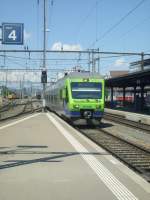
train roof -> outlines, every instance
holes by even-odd
[[[97,73],[87,72],[83,71],[85,72],[80,71],[82,72],[72,72],[67,74],[66,73],[64,77],[60,79],[52,85],[49,87],[47,87],[46,92],[47,90],[48,92],[49,88],[59,87],[61,84],[65,84],[64,83],[67,78],[72,79],[78,79],[83,78],[81,79],[85,78],[98,79],[103,79],[105,78],[101,75]]]
[[[103,76],[97,73],[87,72],[72,72],[64,76],[64,78],[77,78],[75,79],[82,78],[90,78],[101,79],[105,78]]]

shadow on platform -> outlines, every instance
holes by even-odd
[[[6,169],[19,166],[29,165],[37,163],[44,163],[57,162],[55,163],[63,162],[62,158],[66,158],[74,156],[85,155],[107,155],[110,153],[88,152],[52,152],[46,151],[48,152],[40,151],[34,151],[28,150],[31,148],[47,148],[47,146],[24,145],[19,145],[17,146],[18,148],[16,149],[7,151],[3,151],[4,155],[7,154],[7,159],[8,159],[8,155],[16,155],[20,154],[25,155],[49,155],[49,156],[38,158],[31,159],[29,160],[3,160],[2,162],[8,164],[1,164],[0,166],[0,170]],[[22,148],[24,149],[20,149],[20,147]],[[27,151],[28,146],[29,148]],[[0,154],[2,153],[1,151]]]

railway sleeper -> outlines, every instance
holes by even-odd
[[[138,157],[142,155],[141,153],[141,155],[135,152],[129,152],[131,153],[126,152],[128,153],[124,152],[121,153],[121,150],[120,152],[123,156],[123,154],[126,155],[130,156],[131,154],[131,156],[134,155]],[[118,153],[119,155],[119,152]]]
[[[143,163],[145,161],[146,162],[150,162],[149,158],[144,158],[140,157],[142,158],[137,157],[139,158],[135,157],[130,157],[132,158],[128,157],[128,158],[124,156],[126,160],[133,160],[133,163],[135,161],[136,162],[137,160],[137,163],[140,159]],[[139,160],[138,161],[138,159],[139,159]]]
[[[123,149],[119,149],[117,150],[118,149],[114,150],[114,152],[119,153],[125,153],[129,154],[142,155],[141,153],[134,152],[132,151],[131,153],[131,150]]]
[[[139,156],[141,157],[133,155],[129,156],[131,155],[125,155],[123,156],[127,159],[135,159],[136,160],[140,158],[141,159],[145,159],[146,160],[150,158],[144,155]]]
[[[100,144],[105,144],[105,145],[114,147],[115,148],[126,148],[127,149],[128,148],[129,149],[129,146],[125,145],[116,145],[115,143],[109,142],[110,143],[106,142],[104,142],[102,143],[100,140]],[[135,149],[136,148],[132,148],[134,151]],[[131,150],[131,146],[130,148]]]
[[[135,166],[133,167],[141,167],[139,168],[143,167],[147,167],[145,168],[149,167],[150,169],[150,163],[136,163],[138,164],[135,163],[131,165]]]
[[[142,166],[139,168],[145,171],[148,171],[150,174],[150,166]]]
[[[135,164],[133,163],[138,164],[142,164],[140,163],[149,164],[150,166],[150,161],[141,160],[135,161],[131,160],[131,163]]]
[[[110,147],[111,148],[115,150],[119,150],[122,151],[120,150],[127,151],[135,151],[135,150],[127,148],[128,147],[119,147],[121,148],[117,147],[112,147],[114,146]]]

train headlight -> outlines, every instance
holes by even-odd
[[[96,109],[100,109],[102,107],[100,105],[96,105]]]
[[[78,109],[79,107],[79,105],[75,104],[77,105],[73,105],[73,108]]]

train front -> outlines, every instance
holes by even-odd
[[[95,119],[100,121],[103,115],[104,109],[104,80],[102,79],[91,79],[88,78],[84,79],[80,79],[76,80],[76,79],[70,81],[71,100],[70,101],[70,110],[71,118],[75,120],[76,119],[87,119],[85,120]]]

